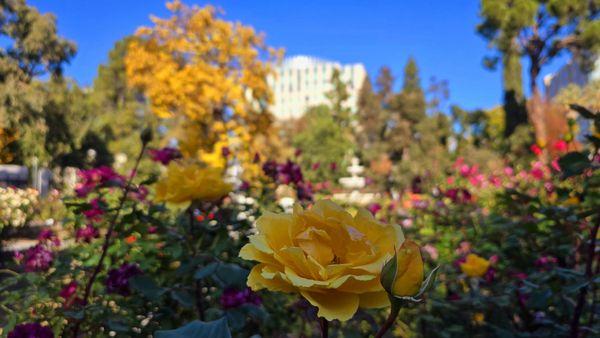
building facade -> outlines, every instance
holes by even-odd
[[[347,85],[347,89],[350,96],[346,103],[352,112],[356,112],[358,93],[367,74],[364,65],[359,63],[343,65],[339,63],[306,56],[294,56],[285,59],[276,69],[276,76],[268,80],[274,95],[274,99],[271,110],[275,117],[280,120],[300,118],[309,107],[328,103],[326,93],[332,89],[331,79],[334,68],[340,69],[341,78]]]
[[[577,62],[571,60],[556,72],[545,76],[544,79],[544,84],[546,88],[546,94],[548,98],[553,98],[564,88],[571,84],[575,84],[579,86],[585,86],[588,82],[593,81],[600,80],[600,57],[595,60],[593,68],[590,72],[587,73],[583,71]]]

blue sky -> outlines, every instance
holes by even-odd
[[[479,4],[478,0],[436,1],[411,0],[381,1],[352,0],[254,1],[235,0],[195,1],[187,0],[185,3],[212,4],[224,10],[226,19],[244,22],[265,33],[268,45],[285,48],[287,55],[305,54],[343,62],[363,62],[372,79],[381,65],[389,65],[399,77],[408,57],[413,55],[420,68],[423,87],[427,85],[432,76],[449,81],[450,101],[468,109],[494,106],[501,101],[500,73],[486,70],[482,65],[482,57],[488,53],[486,42],[475,33],[478,17]],[[59,33],[77,43],[78,54],[66,69],[66,74],[85,86],[91,84],[97,72],[98,65],[106,61],[108,52],[117,40],[134,32],[137,26],[149,24],[150,14],[165,17],[168,13],[162,0],[103,0],[99,1],[63,0],[29,0],[43,12],[52,12],[57,16]],[[543,75],[555,70],[561,62],[555,63],[542,71]]]

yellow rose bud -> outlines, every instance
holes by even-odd
[[[396,252],[395,261],[388,262],[384,268],[382,274],[382,284],[389,293],[397,297],[410,297],[416,295],[419,291],[423,283],[424,271],[424,266],[419,246],[415,242],[406,240]]]
[[[169,264],[169,268],[174,270],[175,269],[179,268],[181,264],[181,262],[179,261],[174,261]]]
[[[489,261],[475,254],[469,254],[466,258],[465,262],[460,264],[460,267],[463,273],[470,277],[482,277],[487,271],[490,265]]]

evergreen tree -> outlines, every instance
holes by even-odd
[[[347,107],[346,102],[349,98],[349,94],[347,89],[347,85],[342,79],[340,69],[334,68],[332,73],[331,80],[332,89],[325,94],[329,101],[331,112],[333,115],[334,119],[344,127],[348,127],[350,122],[350,109]]]
[[[360,89],[357,102],[357,112],[359,127],[356,134],[356,138],[363,151],[363,155],[373,152],[368,151],[371,150],[380,142],[384,128],[383,110],[377,96],[373,90],[370,79],[366,76]]]
[[[413,58],[409,58],[404,70],[403,86],[401,92],[395,96],[392,106],[392,109],[400,114],[403,119],[409,122],[413,126],[420,121],[426,116],[426,104],[425,95],[420,83],[417,64]]]
[[[376,80],[376,92],[384,108],[388,108],[389,105],[394,95],[393,90],[393,86],[395,80],[390,68],[386,66],[382,66],[379,70]]]

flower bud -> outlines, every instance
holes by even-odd
[[[394,257],[384,265],[381,275],[381,282],[385,290],[394,297],[411,297],[418,294],[423,283],[424,271],[424,267],[419,246],[412,241],[406,240],[396,252]]]

